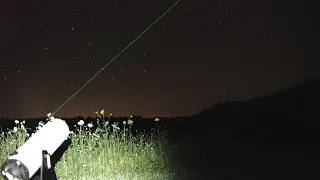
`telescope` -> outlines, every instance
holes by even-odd
[[[22,145],[13,153],[9,155],[8,159],[1,165],[1,173],[4,180],[30,180],[40,168],[40,180],[48,179],[44,177],[44,171],[52,169],[51,164],[50,156],[52,156],[57,149],[62,145],[65,140],[67,140],[70,132],[67,124],[63,119],[55,118],[49,114],[48,117],[48,122],[40,129],[34,134]]]

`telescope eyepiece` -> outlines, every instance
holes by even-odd
[[[13,159],[9,159],[4,163],[2,164],[1,171],[2,176],[4,180],[28,180],[29,178],[29,173],[27,168],[24,164],[17,160]]]

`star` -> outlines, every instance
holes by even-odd
[[[45,50],[49,49],[47,48],[49,47],[45,47]]]
[[[89,44],[90,46],[91,42],[90,40],[88,44]]]
[[[7,77],[3,78],[6,80],[7,80]]]
[[[259,73],[261,70],[260,68],[257,64],[255,67]]]
[[[148,72],[146,71],[148,70],[144,70],[144,73]]]
[[[19,75],[21,71],[19,70],[17,72]]]

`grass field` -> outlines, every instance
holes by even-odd
[[[120,129],[117,123],[109,124],[109,121],[101,117],[97,119],[98,127],[93,127],[93,123],[85,124],[81,119],[76,126],[76,131],[70,133],[71,144],[65,152],[55,167],[56,175],[59,180],[83,180],[87,179],[96,180],[103,180],[107,179],[112,180],[165,180],[174,179],[175,173],[170,163],[169,146],[164,133],[154,129],[150,136],[143,133],[139,133],[135,135],[132,134],[131,129],[133,122],[132,120],[123,121],[124,128]],[[16,120],[16,126],[11,129],[6,133],[2,132],[0,138],[0,159],[1,163],[5,161],[11,153],[15,151],[20,146],[31,136],[27,132],[24,122],[20,122]]]

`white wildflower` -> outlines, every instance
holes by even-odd
[[[126,121],[123,121],[123,124],[126,125]]]
[[[79,126],[82,126],[84,123],[83,119],[82,121],[81,119],[78,123]]]
[[[92,123],[88,123],[87,125],[90,129],[91,127],[92,129],[93,125]]]
[[[15,134],[18,130],[18,128],[16,127],[15,128],[14,126],[13,131]]]
[[[15,124],[19,124],[19,120],[15,120],[14,122]]]
[[[100,114],[104,114],[104,109],[102,109],[100,113]]]
[[[161,120],[159,118],[155,118],[154,120],[155,122],[159,122]]]
[[[26,130],[25,126],[22,124],[21,123],[21,128],[22,130]]]
[[[127,125],[133,125],[133,123],[134,121],[130,119],[129,119],[127,123],[129,124]]]

